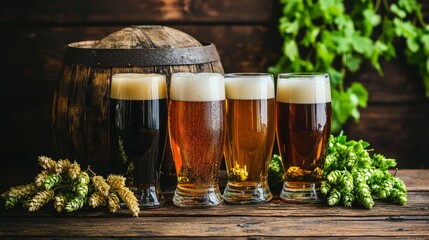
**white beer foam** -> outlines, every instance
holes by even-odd
[[[299,78],[278,78],[277,87],[277,101],[287,103],[296,103],[305,104],[322,103],[331,102],[331,98],[329,78],[322,76],[303,76]]]
[[[167,98],[167,90],[166,79],[165,75],[159,74],[126,73],[121,73],[115,74],[112,77],[110,98],[114,99],[129,100],[144,100],[163,99]]]
[[[236,74],[234,77],[230,77],[226,76],[225,79],[226,97],[229,99],[240,99],[244,100],[261,99],[273,99],[275,96],[274,87],[274,83],[271,75],[245,75],[241,76]]]
[[[172,100],[189,101],[218,101],[225,100],[225,84],[223,75],[218,73],[174,73],[171,78],[170,89],[170,97]]]

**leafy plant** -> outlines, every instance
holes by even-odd
[[[323,174],[323,180],[320,188],[322,193],[326,196],[328,205],[333,206],[342,203],[345,207],[361,206],[368,209],[372,208],[374,204],[373,196],[383,201],[396,203],[402,205],[407,204],[407,191],[404,182],[400,179],[391,174],[388,170],[396,166],[396,161],[379,154],[375,154],[371,157],[368,149],[369,143],[362,140],[357,141],[351,140],[347,140],[347,136],[341,132],[337,137],[331,135],[328,146],[328,154],[326,157]]]
[[[88,166],[87,170],[82,171],[80,166],[76,161],[72,164],[68,159],[55,161],[48,157],[41,155],[38,159],[39,165],[44,169],[35,178],[34,182],[29,184],[12,187],[7,191],[1,194],[0,196],[4,201],[4,208],[11,209],[21,204],[22,208],[26,209],[31,212],[37,211],[53,199],[55,210],[59,213],[64,211],[69,212],[77,211],[87,205],[94,208],[107,205],[110,211],[114,213],[121,208],[120,203],[121,198],[134,217],[138,217],[139,211],[139,206],[138,201],[134,194],[125,184],[126,178],[118,175],[109,175],[107,181],[101,176],[96,175]]]
[[[348,72],[358,72],[363,61],[368,61],[383,76],[383,71],[380,64],[380,59],[389,60],[396,57],[397,50],[394,43],[399,39],[405,42],[404,54],[409,63],[417,66],[426,86],[426,96],[429,97],[429,27],[424,23],[421,10],[421,5],[415,0],[400,0],[396,1],[378,0],[358,0],[354,1],[332,0],[280,0],[283,5],[283,14],[279,21],[279,30],[283,40],[283,54],[276,65],[269,68],[270,72],[277,74],[281,72],[326,72],[330,75],[331,83],[333,121],[332,126],[332,132],[340,131],[342,125],[351,117],[356,121],[360,119],[359,107],[367,107],[368,92],[361,83],[354,81],[347,87],[344,83]]]

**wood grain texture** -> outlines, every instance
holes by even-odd
[[[115,168],[117,146],[110,134],[110,124],[115,120],[111,118],[109,101],[110,91],[110,82],[113,74],[129,72],[148,73],[162,73],[168,76],[167,85],[173,72],[199,72],[203,71],[223,73],[222,63],[218,60],[197,62],[193,64],[188,64],[184,62],[177,62],[172,66],[160,64],[158,66],[146,65],[135,67],[119,67],[112,64],[113,58],[101,59],[97,65],[87,65],[75,62],[68,62],[64,64],[64,68],[55,93],[53,102],[53,127],[55,144],[59,157],[78,161],[84,167],[90,165],[96,171]],[[101,51],[110,51],[106,49],[113,49],[127,53],[130,49],[153,48],[162,48],[171,53],[177,48],[198,47],[202,44],[186,33],[168,27],[152,26],[133,26],[117,31],[102,39],[92,47]],[[185,60],[187,56],[182,56],[178,61]],[[141,58],[150,57],[141,53]],[[207,58],[209,58],[208,52],[203,52]],[[172,159],[165,159],[165,161],[172,161]],[[99,100],[94,103],[90,100]],[[80,49],[86,49],[86,45]],[[94,139],[94,137],[105,139]],[[92,84],[94,82],[99,84]]]
[[[34,157],[42,153],[55,155],[50,127],[51,115],[45,107],[52,103],[53,95],[59,77],[66,44],[77,41],[99,39],[130,24],[161,24],[170,26],[186,32],[200,40],[214,42],[221,57],[225,72],[266,72],[267,67],[275,63],[280,55],[282,43],[277,30],[277,19],[281,12],[278,1],[270,0],[185,0],[152,0],[142,1],[132,0],[125,3],[119,0],[69,1],[46,1],[2,0],[0,11],[0,26],[5,37],[0,38],[0,73],[0,100],[2,108],[9,112],[0,120],[0,131],[6,133],[2,148],[11,150],[5,153],[5,158],[12,159],[18,153],[24,157],[14,161],[8,161],[5,165],[29,168]],[[365,62],[361,72],[348,75],[349,81],[356,79],[363,82],[370,93],[370,106],[361,112],[362,118],[360,125],[350,123],[346,128],[352,138],[362,138],[370,141],[376,150],[397,159],[400,167],[421,167],[428,168],[428,161],[422,160],[427,154],[427,132],[413,127],[422,125],[422,119],[428,119],[426,110],[429,106],[429,102],[425,99],[421,80],[414,68],[407,65],[403,57],[399,55],[399,59],[389,62],[382,62],[385,76],[381,77]],[[426,22],[429,22],[429,2],[420,0]],[[100,145],[103,137],[92,132],[86,139]],[[380,110],[385,106],[390,109],[398,107],[398,110]],[[382,122],[393,119],[396,123]],[[39,113],[35,109],[44,109]],[[100,155],[94,152],[90,156]],[[403,109],[415,109],[411,111]]]
[[[277,1],[271,0],[188,0],[184,1],[180,0],[147,0],[143,1],[135,0],[129,0],[125,5],[123,1],[118,0],[68,1],[55,1],[51,0],[42,2],[28,2],[24,0],[3,0],[0,12],[0,23],[17,24],[17,23],[36,24],[47,23],[52,24],[79,24],[91,22],[92,23],[163,23],[182,23],[197,22],[202,23],[225,22],[259,22],[276,21],[275,16],[271,13],[275,12],[278,5]]]
[[[268,203],[249,205],[240,205],[224,203],[214,208],[192,209],[184,209],[174,206],[171,201],[173,194],[164,193],[166,200],[166,204],[159,208],[140,211],[139,217],[145,219],[152,217],[177,218],[177,217],[200,218],[215,218],[227,216],[256,218],[259,216],[277,218],[309,218],[317,216],[327,217],[352,218],[383,218],[388,220],[398,218],[402,216],[410,216],[420,218],[429,218],[429,194],[426,190],[417,192],[408,192],[408,203],[404,206],[388,203],[384,203],[375,199],[375,205],[371,210],[354,208],[348,208],[340,206],[330,207],[326,203],[316,204],[302,204],[286,203],[276,198]],[[60,215],[66,218],[110,218],[115,217],[124,218],[131,217],[130,212],[126,209],[119,210],[117,214],[112,214],[105,208],[92,209],[86,208],[76,212]],[[58,213],[54,209],[51,202],[39,212],[29,213],[21,209],[7,210],[0,210],[1,216],[9,218],[18,218],[25,219],[29,217],[46,218],[58,217]]]
[[[0,131],[2,134],[0,138],[0,143],[2,155],[0,162],[2,169],[11,168],[25,168],[29,169],[34,168],[37,160],[37,156],[42,155],[54,156],[56,155],[53,143],[51,124],[51,104],[46,104],[42,105],[30,103],[26,105],[0,104],[0,108],[3,113],[1,118]]]
[[[0,66],[0,70],[3,74],[0,83],[0,101],[4,101],[16,103],[24,103],[31,99],[38,103],[51,103],[60,72],[66,44],[83,40],[97,40],[126,26],[119,27],[78,27],[72,28],[42,27],[18,28],[10,27],[4,29],[9,37],[0,39],[0,62],[5,63]],[[212,42],[216,45],[226,72],[265,72],[268,66],[275,63],[277,59],[280,42],[276,35],[274,26],[268,27],[259,25],[231,26],[179,26],[178,29],[190,34],[198,40]],[[18,43],[25,47],[22,51],[11,47]],[[19,89],[19,94],[9,89]]]
[[[113,214],[104,209],[91,209],[87,208],[74,213],[58,215],[50,205],[32,214],[19,209],[9,210],[0,209],[0,238],[13,238],[34,239],[57,238],[68,239],[75,238],[158,238],[162,237],[173,238],[223,238],[228,237],[239,238],[302,238],[306,237],[328,239],[344,238],[371,239],[379,237],[394,239],[429,239],[429,188],[427,184],[429,180],[429,170],[401,170],[398,174],[404,181],[408,188],[408,204],[404,206],[381,202],[377,200],[372,210],[360,209],[353,209],[342,207],[330,207],[325,204],[300,204],[284,203],[277,199],[265,204],[243,205],[228,204],[224,203],[217,207],[202,209],[183,209],[174,206],[171,201],[172,193],[165,193],[167,203],[159,208],[140,211],[139,218],[132,218],[128,210],[121,210]],[[6,183],[23,184],[20,174],[28,177],[29,172],[0,170],[0,189]]]
[[[359,123],[350,122],[346,127],[345,132],[350,138],[356,140],[363,139],[371,144],[369,148],[375,149],[374,152],[383,154],[391,158],[397,159],[399,168],[428,168],[429,164],[426,157],[429,155],[429,131],[427,119],[429,119],[429,109],[427,101],[426,103],[409,105],[399,103],[397,104],[391,104],[371,105],[366,108],[361,110],[361,118]]]
[[[429,217],[405,217],[400,221],[394,221],[381,217],[375,217],[363,219],[340,217],[308,218],[266,217],[246,217],[220,216],[215,218],[199,217],[175,217],[173,222],[169,217],[154,217],[150,217],[125,220],[121,218],[111,218],[107,220],[102,218],[69,219],[61,218],[36,218],[18,219],[14,218],[0,219],[0,237],[9,237],[18,236],[37,237],[61,235],[71,237],[112,237],[116,236],[127,237],[151,237],[155,236],[162,237],[229,237],[233,236],[238,237],[254,236],[265,237],[320,237],[334,236],[351,237],[382,237],[389,236],[396,237],[407,236],[414,237],[427,236],[429,229],[427,222]],[[350,226],[345,231],[344,225]]]

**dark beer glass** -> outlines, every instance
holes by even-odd
[[[271,159],[275,135],[275,94],[273,77],[271,74],[257,73],[235,73],[235,74],[225,74],[225,80],[227,115],[227,130],[225,148],[225,158],[228,177],[228,182],[224,192],[224,197],[225,201],[233,203],[250,203],[267,202],[273,197],[268,186],[267,176],[269,161]]]
[[[176,170],[178,182],[173,199],[173,203],[177,206],[182,207],[207,207],[219,205],[222,201],[218,183],[218,176],[224,148],[225,132],[226,125],[225,92],[224,79],[221,74],[213,73],[174,73],[171,78],[168,123],[171,147]]]
[[[284,201],[303,202],[320,202],[321,198],[319,189],[323,171],[323,167],[327,150],[328,139],[330,135],[331,121],[331,100],[329,76],[325,74],[302,73],[302,74],[291,73],[289,74],[279,74],[277,84],[276,109],[276,125],[277,141],[280,153],[285,169],[285,181],[280,196]]]
[[[116,147],[115,151],[118,161],[118,167],[119,173],[127,177],[127,185],[136,195],[139,200],[141,208],[161,206],[164,202],[164,198],[161,192],[159,180],[160,180],[160,168],[165,146],[167,130],[167,107],[166,80],[165,75],[157,74],[120,73],[112,76],[110,100],[113,142]]]

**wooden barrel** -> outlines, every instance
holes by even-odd
[[[224,73],[215,45],[208,43],[201,43],[186,33],[164,26],[132,26],[111,34],[100,41],[88,41],[72,43],[68,45],[53,102],[53,129],[55,146],[59,157],[78,161],[82,165],[90,165],[95,170],[102,172],[111,171],[115,163],[112,152],[113,147],[110,132],[109,101],[111,76],[116,73],[136,72],[141,73],[161,73],[167,75],[167,80],[169,84],[171,74],[175,72],[213,72]],[[163,165],[164,171],[170,171],[174,168],[169,147]]]

